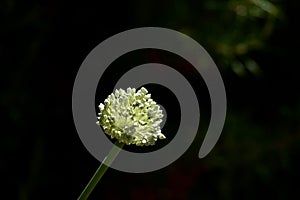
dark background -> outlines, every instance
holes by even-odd
[[[72,89],[76,74],[83,60],[94,47],[107,38],[115,34],[132,28],[148,26],[158,26],[178,30],[196,39],[211,55],[223,76],[228,98],[228,111],[225,126],[220,139],[211,153],[205,158],[201,160],[196,157],[205,132],[205,125],[188,151],[178,160],[169,166],[158,171],[144,174],[131,174],[109,169],[92,194],[90,199],[241,199],[291,199],[299,197],[300,140],[299,47],[299,2],[290,0],[250,0],[160,1],[114,1],[107,2],[95,1],[36,1],[2,0],[0,4],[0,42],[1,94],[0,100],[1,118],[0,155],[1,199],[76,199],[100,163],[88,153],[78,136],[73,122],[72,111]],[[209,109],[204,110],[204,116],[208,116]],[[194,72],[189,71],[192,78]]]

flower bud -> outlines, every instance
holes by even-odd
[[[100,111],[97,124],[103,127],[104,132],[112,138],[116,138],[120,142],[127,144],[127,145],[134,144],[138,146],[143,146],[154,145],[157,139],[163,139],[167,138],[161,133],[160,123],[162,122],[163,115],[159,105],[155,104],[157,103],[151,99],[151,94],[149,94],[146,88],[142,87],[137,93],[135,88],[127,88],[126,91],[122,89],[117,90],[105,99],[104,104],[100,103],[99,108]]]

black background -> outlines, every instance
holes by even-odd
[[[76,199],[100,163],[88,153],[78,136],[73,122],[71,102],[73,85],[77,71],[88,53],[103,40],[115,34],[132,28],[148,26],[159,26],[179,30],[183,27],[188,27],[195,32],[200,32],[196,38],[209,52],[220,68],[226,87],[228,98],[228,114],[223,133],[216,147],[205,159],[199,160],[197,154],[207,126],[208,108],[204,108],[203,128],[188,152],[171,165],[158,171],[144,174],[131,174],[109,169],[92,194],[90,199],[252,199],[257,198],[280,199],[289,199],[299,195],[299,152],[300,133],[299,120],[300,115],[299,52],[299,21],[297,1],[274,1],[285,15],[276,25],[271,35],[264,40],[264,46],[243,56],[250,56],[258,62],[262,73],[258,76],[248,73],[240,77],[229,67],[224,67],[223,57],[219,55],[214,46],[201,37],[201,30],[209,31],[212,26],[222,27],[226,25],[228,29],[234,27],[234,21],[226,24],[226,18],[211,24],[203,23],[208,19],[215,19],[219,14],[207,9],[206,4],[193,1],[129,1],[77,1],[16,1],[6,0],[1,2],[0,35],[1,99],[0,171],[2,186],[0,199]],[[184,6],[190,6],[190,13],[184,13]],[[254,27],[248,26],[242,30],[251,31]],[[196,75],[191,71],[187,70],[192,78]],[[207,106],[207,100],[203,100],[203,106]],[[203,90],[203,96],[207,95],[207,91]],[[219,1],[222,6],[225,1]]]

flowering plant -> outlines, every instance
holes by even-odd
[[[115,144],[119,148],[116,150],[115,146],[114,146],[105,159],[108,160],[107,165],[101,164],[81,194],[78,199],[83,200],[87,199],[92,191],[95,187],[117,155],[120,151],[124,144],[129,145],[134,144],[138,146],[145,146],[154,145],[157,139],[163,139],[167,138],[161,133],[160,125],[163,117],[162,111],[155,101],[151,99],[151,94],[143,87],[139,90],[137,92],[135,88],[127,88],[127,90],[120,89],[109,95],[105,101],[99,105],[100,112],[98,114],[98,120],[96,123],[103,128],[104,132],[112,138],[116,138],[117,140]]]

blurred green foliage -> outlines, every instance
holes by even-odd
[[[277,0],[267,1],[269,0],[221,0],[199,1],[186,1],[182,0],[176,1],[166,0],[168,1],[161,2],[159,7],[154,3],[146,3],[142,1],[136,7],[136,18],[138,23],[143,22],[165,26],[166,24],[197,39],[218,61],[220,68],[230,68],[237,74],[241,76],[250,73],[260,76],[261,72],[258,62],[251,56],[252,52],[263,50],[271,47],[268,39],[273,33],[275,28],[285,17],[281,9],[282,2]],[[150,13],[156,10],[155,15]]]

